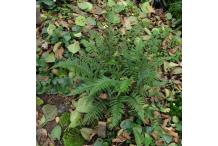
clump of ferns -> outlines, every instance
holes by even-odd
[[[104,35],[100,35],[92,30],[90,35],[95,42],[94,49],[87,53],[81,52],[79,56],[57,63],[54,67],[64,68],[70,71],[73,71],[75,75],[81,79],[81,84],[70,93],[76,95],[86,94],[81,98],[85,98],[91,106],[90,110],[83,116],[83,125],[88,125],[103,118],[106,114],[109,118],[111,123],[111,127],[118,125],[124,114],[129,114],[130,112],[126,113],[125,110],[128,107],[140,119],[144,122],[145,115],[145,111],[144,107],[145,101],[144,99],[146,95],[148,88],[158,81],[157,78],[157,67],[160,63],[158,58],[148,53],[150,48],[145,47],[147,43],[133,33],[135,32],[130,32],[126,35],[121,35],[119,31],[109,29]],[[105,98],[100,98],[103,93]],[[138,36],[140,36],[139,32]]]

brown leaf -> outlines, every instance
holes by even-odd
[[[106,12],[105,10],[95,5],[91,11],[91,13],[98,15],[100,15]]]
[[[115,143],[121,143],[127,140],[131,139],[130,135],[122,129],[119,131],[118,132],[118,136],[116,138],[112,139],[112,142]]]
[[[171,119],[165,119],[162,125],[162,127],[166,127],[168,123],[170,120]]]
[[[167,134],[174,137],[178,138],[178,133],[174,132],[175,130],[171,127],[162,127]]]
[[[40,145],[44,144],[46,142],[48,134],[46,129],[42,128],[43,129],[38,129],[36,132],[37,140]]]
[[[153,131],[151,134],[152,137],[156,140],[158,140],[160,138],[158,132],[157,131]]]
[[[106,136],[106,122],[102,122],[100,120],[98,123],[97,129],[97,133],[99,137],[105,138]]]
[[[163,140],[159,140],[155,142],[156,146],[163,146],[164,145],[164,141]]]
[[[104,100],[108,98],[108,95],[105,93],[101,93],[99,97]]]
[[[59,23],[59,24],[68,29],[69,29],[69,24],[65,21],[61,20]]]
[[[55,53],[55,58],[58,59],[62,59],[64,51],[64,48],[62,46],[61,48],[56,50]]]
[[[38,81],[48,81],[49,77],[47,76],[46,76],[37,75],[36,78]]]

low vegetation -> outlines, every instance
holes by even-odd
[[[175,13],[170,7],[166,13],[160,10],[156,10],[146,1],[138,4],[130,0],[94,0],[88,1],[80,0],[76,1],[64,0],[57,0],[56,2],[48,0],[40,0],[36,2],[40,5],[40,24],[37,25],[37,48],[36,52],[37,66],[37,142],[38,146],[51,145],[76,146],[90,145],[97,146],[124,145],[127,146],[166,146],[180,146],[181,144],[181,74],[181,31],[176,25],[181,17],[180,6],[174,3],[178,8]]]

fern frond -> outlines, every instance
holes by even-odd
[[[100,92],[105,91],[108,89],[109,89],[116,86],[117,81],[115,80],[104,77],[102,78],[97,80],[92,84],[92,88],[90,92],[90,96],[93,96]]]
[[[139,118],[143,121],[145,116],[144,115],[144,107],[143,109],[144,103],[144,99],[142,97],[135,95],[134,95],[130,97],[129,95],[128,99],[126,96],[126,101],[129,107],[136,112]]]
[[[59,62],[52,67],[53,68],[57,68],[57,67],[69,70],[70,71],[74,71],[74,72],[82,77],[91,77],[92,74],[90,73],[92,73],[88,65],[81,60],[77,59],[71,60],[72,59],[67,59],[69,60],[61,61]]]
[[[117,126],[117,125],[120,121],[122,117],[122,116],[124,113],[124,103],[122,101],[121,97],[114,97],[116,98],[112,99],[110,104],[111,106],[110,110],[111,116],[112,125],[113,127],[116,126]]]
[[[85,115],[83,121],[83,123],[81,124],[85,125],[89,125],[93,123],[93,122],[97,120],[97,121],[103,117],[102,111],[105,109],[106,109],[106,105],[102,102],[96,102],[98,103],[94,103],[94,105],[92,109],[86,114]]]

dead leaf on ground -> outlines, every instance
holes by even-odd
[[[125,131],[122,129],[119,131],[118,132],[118,136],[116,138],[112,139],[112,142],[115,143],[121,143],[127,140],[131,139],[130,135]]]
[[[176,130],[171,127],[162,127],[167,134],[173,137],[178,138],[178,133],[177,133],[174,131]]]
[[[64,48],[62,46],[61,48],[56,50],[55,53],[55,58],[58,59],[62,59],[63,58]]]
[[[89,141],[92,140],[93,136],[97,133],[96,132],[94,129],[88,128],[83,128],[81,129],[80,130],[81,134],[85,140]]]
[[[106,122],[102,122],[100,120],[98,123],[97,129],[97,133],[99,137],[105,138],[106,136]]]
[[[156,146],[163,146],[164,145],[164,141],[163,140],[159,140],[155,142]]]
[[[105,13],[106,11],[105,10],[101,8],[96,5],[94,5],[92,11],[91,9],[91,13],[98,15],[101,15]]]
[[[108,95],[105,93],[101,93],[99,97],[104,100],[108,98]]]
[[[158,140],[160,138],[158,132],[157,131],[153,131],[151,134],[152,137],[156,140]]]
[[[47,130],[43,128],[39,129],[36,131],[37,140],[40,145],[44,144],[46,142],[48,135]]]

